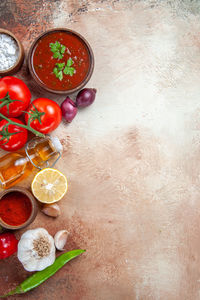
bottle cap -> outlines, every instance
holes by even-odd
[[[51,139],[52,144],[56,151],[62,153],[63,149],[63,147],[58,137],[55,136],[55,137],[50,136],[50,141]]]

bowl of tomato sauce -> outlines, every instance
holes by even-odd
[[[39,86],[48,91],[57,94],[71,94],[83,88],[92,76],[94,65],[94,55],[91,47],[84,37],[78,33],[72,30],[64,28],[55,28],[47,31],[38,36],[31,46],[28,55],[28,66],[30,73]]]

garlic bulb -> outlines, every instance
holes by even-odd
[[[26,231],[22,236],[18,244],[18,251],[17,256],[19,260],[27,271],[39,271],[44,269],[54,263],[55,259],[55,248],[54,241],[53,237],[44,229],[42,228],[39,228],[35,229]]]
[[[67,230],[62,230],[58,231],[55,235],[54,238],[55,245],[58,250],[63,251],[64,249],[65,244],[66,244],[69,233]]]

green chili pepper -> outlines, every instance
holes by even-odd
[[[86,251],[78,248],[77,250],[73,250],[63,254],[56,258],[55,262],[52,265],[41,271],[38,271],[28,278],[13,290],[8,293],[8,294],[1,296],[0,297],[0,298],[4,298],[13,295],[18,294],[22,294],[27,292],[38,286],[45,281],[54,274],[68,262],[82,253]]]

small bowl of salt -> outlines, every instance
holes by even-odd
[[[24,51],[23,47],[21,43],[16,37],[13,33],[7,30],[0,28],[0,77],[13,74],[17,72],[21,67],[24,60]]]

